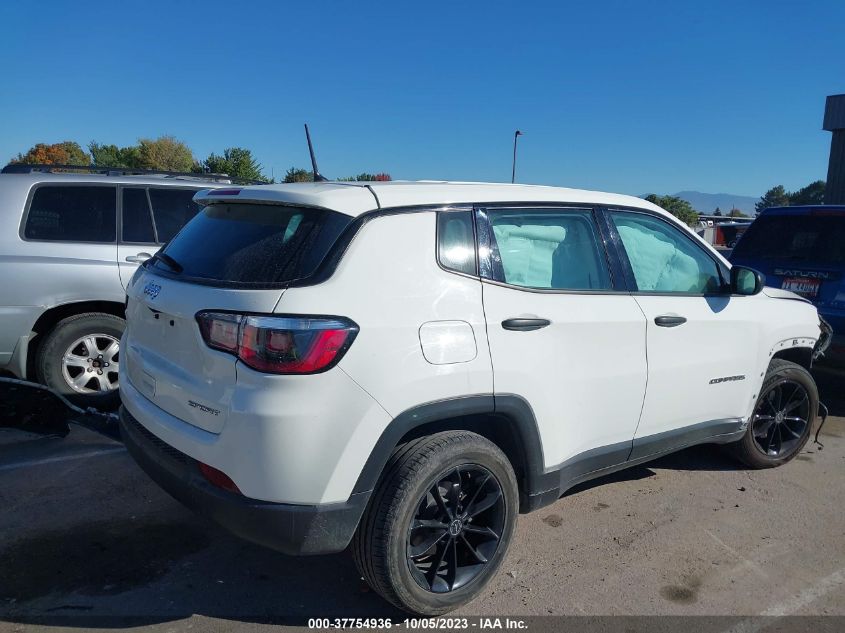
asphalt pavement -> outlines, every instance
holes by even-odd
[[[551,506],[519,518],[515,541],[499,575],[479,598],[456,614],[470,616],[691,616],[730,616],[731,630],[756,631],[759,625],[737,629],[732,622],[759,615],[845,615],[845,374],[816,371],[821,393],[832,413],[820,437],[823,447],[811,441],[797,458],[781,469],[748,471],[715,446],[696,447],[579,487]],[[348,555],[293,559],[242,541],[187,511],[145,477],[117,441],[73,425],[67,438],[50,438],[0,429],[0,627],[1,631],[139,627],[160,630],[245,631],[276,621],[306,628],[309,618],[357,617],[404,618],[365,586]]]

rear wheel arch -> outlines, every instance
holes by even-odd
[[[491,441],[503,451],[513,466],[519,486],[521,508],[530,509],[528,497],[560,483],[555,478],[551,486],[545,484],[544,465],[541,440],[533,412],[529,404],[521,396],[484,394],[434,401],[407,410],[392,420],[375,445],[356,483],[353,494],[373,490],[392,454],[399,447],[421,437],[444,431],[471,431]]]
[[[31,380],[36,377],[36,368],[35,364],[39,347],[46,338],[47,334],[59,323],[69,317],[86,313],[105,313],[125,320],[124,304],[111,301],[80,301],[53,306],[44,311],[38,318],[30,330],[35,334],[30,336],[27,348],[26,377]]]

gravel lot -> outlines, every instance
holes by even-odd
[[[816,378],[832,414],[820,438],[824,449],[811,442],[789,466],[769,471],[746,471],[714,447],[697,447],[583,486],[538,513],[520,517],[516,539],[502,572],[483,595],[460,613],[467,615],[838,615],[845,614],[845,374],[819,371]],[[305,626],[309,617],[404,617],[367,590],[347,555],[292,559],[241,541],[189,513],[149,481],[117,443],[77,426],[66,439],[45,438],[0,429],[0,630],[30,630],[46,626],[119,628],[144,625],[160,630],[251,630],[270,619]]]

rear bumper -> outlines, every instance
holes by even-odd
[[[252,499],[217,488],[207,481],[200,473],[197,461],[167,444],[142,426],[125,408],[120,408],[120,431],[127,449],[144,471],[160,486],[179,501],[196,512],[213,520],[239,537],[290,555],[326,554],[342,551],[349,544],[369,498],[370,492],[354,494],[344,503],[313,505],[280,504]]]

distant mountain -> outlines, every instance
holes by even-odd
[[[737,208],[749,215],[755,214],[755,204],[760,199],[754,197],[720,193],[714,194],[695,191],[682,191],[672,195],[685,200],[691,204],[695,210],[701,213],[709,215],[718,207],[725,215],[733,208]]]

